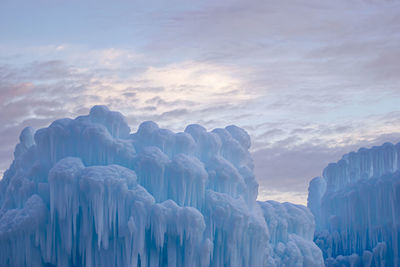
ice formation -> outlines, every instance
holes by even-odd
[[[208,132],[201,125],[188,125],[184,132],[176,133],[160,128],[153,121],[143,122],[136,133],[131,134],[123,116],[102,106],[94,106],[89,115],[55,121],[48,127],[35,131],[31,128],[24,129],[14,153],[15,159],[0,182],[0,266],[257,266],[323,266],[322,253],[312,241],[315,226],[312,214],[306,207],[289,203],[257,202],[258,185],[253,174],[253,163],[249,152],[250,138],[243,129],[233,126]]]
[[[381,146],[369,149],[361,148],[358,152],[354,152],[344,155],[342,159],[336,163],[329,164],[325,169],[322,177],[314,178],[310,183],[308,201],[308,206],[315,216],[316,226],[315,242],[323,252],[326,266],[361,266],[365,267],[372,266],[400,266],[400,174],[399,170],[400,164],[400,143],[396,145],[386,143]]]

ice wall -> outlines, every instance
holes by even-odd
[[[24,129],[14,153],[15,159],[0,182],[0,266],[277,266],[323,266],[322,253],[312,241],[314,230],[314,219],[306,207],[286,203],[268,202],[256,202],[258,185],[253,174],[253,164],[249,151],[250,137],[243,129],[233,126],[208,132],[201,125],[188,125],[184,132],[176,133],[160,128],[153,121],[143,122],[133,135],[121,113],[110,111],[105,106],[94,106],[89,115],[55,121],[48,127],[35,131],[31,128]]]
[[[400,144],[395,145],[387,143],[381,146],[368,149],[362,148],[357,152],[346,154],[339,162],[330,164],[324,169],[322,177],[314,178],[310,183],[308,201],[308,206],[315,216],[317,227],[315,235],[315,242],[323,250],[326,266],[386,266],[400,266],[400,177],[399,166]]]
[[[307,207],[286,202],[285,203],[281,203],[274,201],[267,201],[259,204],[261,208],[270,233],[270,241],[273,245],[273,251],[272,256],[279,267],[280,266],[291,266],[295,267],[306,266],[323,266],[323,258],[320,250],[312,241],[315,227],[313,215],[312,214]]]

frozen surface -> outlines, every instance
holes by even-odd
[[[395,145],[387,143],[381,146],[368,149],[363,148],[358,151],[347,154],[338,162],[330,164],[324,170],[323,177],[314,178],[310,183],[308,201],[308,206],[315,216],[316,222],[316,228],[315,241],[322,250],[326,261],[326,266],[375,266],[400,266],[399,254],[400,236],[400,174],[399,170],[400,164],[400,144]]]
[[[29,128],[23,130],[14,154],[15,159],[0,182],[0,266],[277,266],[323,266],[322,253],[312,241],[315,226],[312,214],[306,207],[288,203],[266,202],[256,202],[258,185],[253,174],[253,162],[248,150],[251,144],[249,136],[243,129],[234,126],[208,131],[200,125],[188,125],[183,133],[175,133],[158,127],[156,123],[148,121],[141,124],[136,133],[132,134],[121,113],[109,111],[105,106],[94,106],[89,115],[55,121],[47,128],[36,130]]]

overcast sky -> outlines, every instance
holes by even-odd
[[[0,6],[0,170],[4,171],[11,162],[19,133],[25,126],[44,127],[55,119],[86,114],[92,105],[103,104],[126,115],[133,132],[143,120],[154,120],[162,127],[181,132],[187,124],[199,123],[210,129],[235,124],[247,130],[252,138],[252,152],[256,164],[255,173],[260,184],[259,198],[306,203],[307,187],[310,179],[321,174],[324,167],[330,162],[339,160],[342,154],[366,146],[379,145],[387,141],[400,142],[400,1],[356,0],[318,1],[314,0],[274,1],[264,0],[242,1],[112,1],[2,0]]]

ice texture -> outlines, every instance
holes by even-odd
[[[188,125],[184,132],[176,133],[159,127],[152,121],[143,122],[132,135],[125,119],[120,113],[111,111],[106,106],[94,106],[87,116],[57,120],[48,127],[36,131],[31,128],[24,129],[15,150],[13,162],[0,182],[0,266],[201,266],[323,266],[322,253],[312,241],[315,226],[312,214],[306,207],[289,203],[257,202],[258,185],[253,174],[253,162],[248,150],[251,144],[249,135],[241,128],[234,126],[216,129],[210,132],[200,125]]]
[[[310,182],[308,201],[308,206],[314,215],[316,220],[315,242],[321,249],[324,255],[326,266],[400,266],[400,174],[399,170],[400,164],[400,143],[396,145],[387,143],[370,149],[361,148],[357,151],[344,155],[340,161],[328,165],[323,172],[323,176],[315,178]]]

